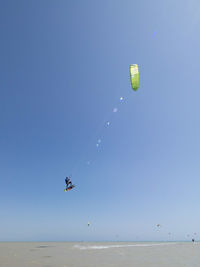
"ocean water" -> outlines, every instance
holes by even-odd
[[[200,267],[200,243],[178,242],[95,242],[17,242],[0,242],[0,267],[30,267],[34,266],[49,267],[124,267],[164,267],[168,266],[173,267]]]

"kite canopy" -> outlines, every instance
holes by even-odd
[[[131,65],[130,66],[130,76],[132,88],[134,91],[138,91],[137,90],[139,87],[139,73],[138,66],[137,64],[133,64]]]

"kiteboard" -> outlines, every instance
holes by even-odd
[[[68,188],[70,189],[64,189],[65,192],[69,191],[73,188]]]
[[[64,189],[65,193],[67,191],[69,191],[75,187],[75,185],[73,185],[68,188]]]

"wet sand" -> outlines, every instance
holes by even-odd
[[[30,267],[34,266],[49,267],[124,267],[169,267],[200,267],[200,243],[163,243],[115,242],[111,243],[105,242],[90,243],[80,242],[81,243],[76,242],[72,243],[68,242],[32,242],[0,242],[0,267]]]

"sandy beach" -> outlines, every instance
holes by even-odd
[[[111,243],[105,242],[92,243],[80,242],[37,242],[0,242],[0,267],[30,267],[34,266],[49,267],[112,267],[123,267],[127,266],[142,267],[164,267],[168,266],[173,267],[191,267],[200,266],[200,243],[179,242],[175,243],[155,242],[140,242],[115,242]]]

